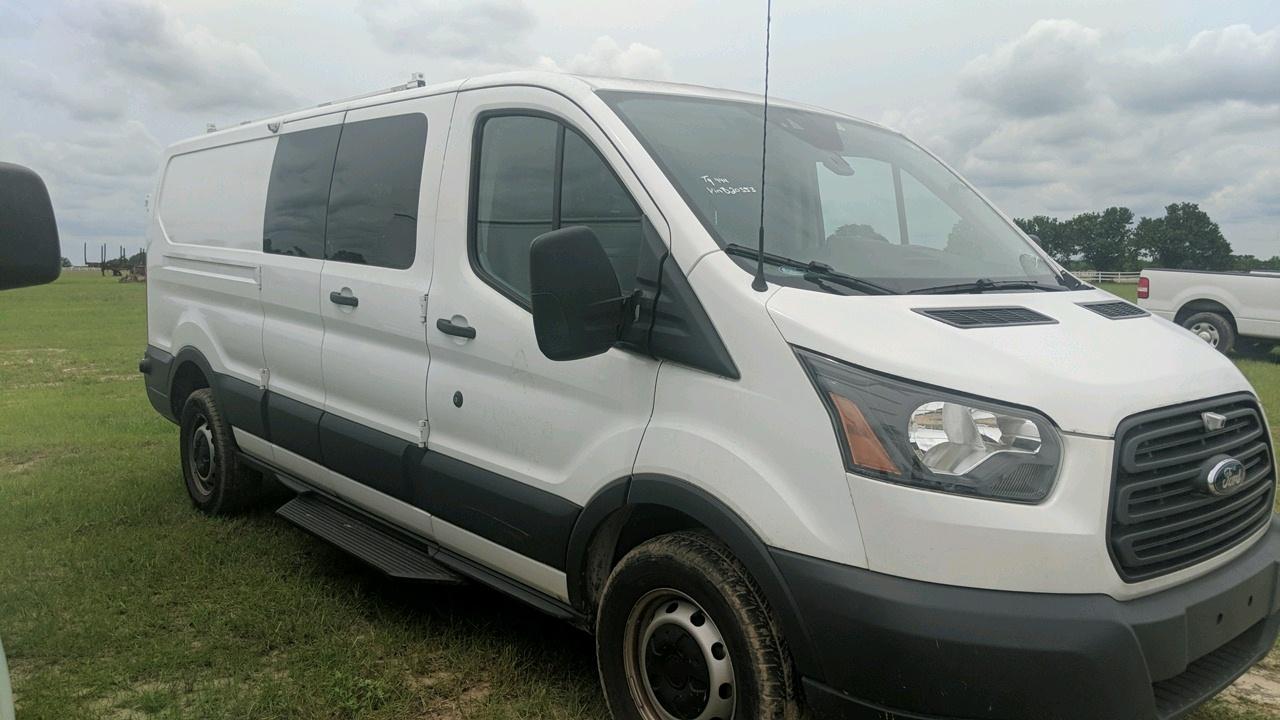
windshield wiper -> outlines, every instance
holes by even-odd
[[[1055,292],[1064,291],[1065,287],[1044,284],[1035,281],[1023,280],[995,281],[984,278],[975,281],[919,288],[909,291],[910,294],[980,293],[1010,289],[1028,289]]]
[[[734,243],[724,246],[725,253],[753,259],[762,257],[766,263],[804,270],[804,279],[829,291],[824,285],[828,283],[859,291],[865,294],[899,294],[892,289],[836,270],[829,265],[815,261],[803,261],[767,252],[761,254],[758,249]]]

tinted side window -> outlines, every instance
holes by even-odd
[[[504,116],[487,119],[481,127],[480,150],[475,204],[475,253],[480,267],[510,291],[523,298],[529,297],[529,245],[535,237],[554,228],[554,201],[558,123],[545,118],[522,116]]]
[[[560,226],[584,225],[593,228],[613,265],[623,291],[629,292],[634,286],[642,231],[640,210],[628,193],[593,147],[575,131],[566,129],[563,144],[562,179],[560,198]]]
[[[415,259],[418,204],[427,130],[427,119],[419,113],[347,123],[343,127],[333,171],[332,188],[329,197],[325,257],[330,260],[401,269],[409,268]]]
[[[475,194],[474,252],[477,263],[484,274],[518,299],[529,300],[529,245],[538,235],[567,225],[586,225],[598,235],[625,290],[633,289],[642,234],[641,211],[595,149],[575,131],[547,118],[528,116],[499,116],[486,119],[481,125]]]
[[[314,258],[324,258],[325,217],[335,154],[341,127],[336,125],[286,134],[279,138],[272,166],[268,187],[263,232],[263,252]]]

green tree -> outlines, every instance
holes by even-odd
[[[1165,216],[1161,218],[1143,218],[1134,230],[1134,243],[1156,266],[1177,269],[1224,270],[1232,268],[1232,250],[1217,224],[1194,203],[1175,203],[1167,206]]]
[[[1250,254],[1232,255],[1232,269],[1239,271],[1263,270],[1268,271],[1280,271],[1280,256],[1274,256],[1269,259],[1261,259]]]
[[[1100,213],[1096,212],[1082,213],[1066,221],[1066,234],[1088,267],[1101,271],[1123,271],[1133,269],[1137,264],[1137,252],[1133,242],[1133,225],[1134,215],[1130,209],[1122,207],[1110,207]]]
[[[61,257],[61,268],[67,268],[72,267],[72,263],[67,257]]]
[[[1056,218],[1042,215],[1038,215],[1028,219],[1016,218],[1015,223],[1026,233],[1037,237],[1041,248],[1053,258],[1060,263],[1066,264],[1079,250],[1066,235],[1063,222]]]

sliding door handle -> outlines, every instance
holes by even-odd
[[[443,333],[453,336],[469,339],[475,338],[477,333],[475,328],[468,326],[455,324],[449,319],[441,318],[436,321],[436,328]]]
[[[357,307],[359,303],[358,298],[352,295],[344,294],[337,291],[332,291],[329,296],[330,301],[334,304],[351,307]]]

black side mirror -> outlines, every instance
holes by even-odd
[[[59,237],[50,198],[44,183],[36,173],[22,166],[0,162],[0,290],[44,284],[57,280],[61,270]]]
[[[622,295],[616,274],[595,233],[589,227],[573,226],[545,233],[534,239],[530,248],[530,270],[531,304],[535,331],[539,348],[547,358],[559,361],[580,359],[604,353],[619,340],[625,321],[626,300]]]

